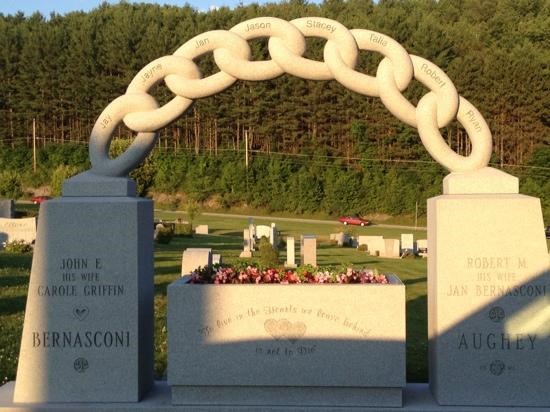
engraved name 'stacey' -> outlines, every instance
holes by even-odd
[[[84,331],[80,332],[64,331],[52,331],[32,332],[33,346],[35,348],[41,347],[48,348],[64,348],[68,347],[73,348],[109,348],[130,347],[130,331],[110,331]]]
[[[311,28],[319,28],[324,29],[330,32],[330,33],[334,33],[336,31],[337,27],[334,26],[326,23],[313,20],[307,20],[306,23],[306,27]]]
[[[461,350],[467,350],[471,349],[478,350],[484,349],[495,350],[522,350],[526,349],[530,350],[534,350],[537,335],[524,334],[520,333],[515,334],[499,333],[500,334],[490,333],[486,334],[480,333],[463,333],[459,336],[458,349]]]

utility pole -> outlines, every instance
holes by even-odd
[[[36,120],[37,119],[33,118],[33,172],[36,173]]]
[[[415,230],[417,230],[417,226],[418,212],[418,201],[416,201],[415,214]]]
[[[245,161],[246,169],[248,170],[249,165],[248,148],[248,130],[246,130],[244,131],[245,139]]]

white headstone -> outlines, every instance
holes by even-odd
[[[31,243],[35,241],[37,233],[36,226],[36,220],[35,216],[30,218],[22,218],[16,219],[4,218],[0,218],[0,244],[7,242],[10,242],[18,240],[23,241],[27,243]]]
[[[223,263],[221,254],[213,254],[212,257],[212,265],[222,264]]]
[[[270,242],[271,244],[272,230],[271,226],[263,225],[257,225],[256,228],[256,238],[258,241],[263,237],[267,238]]]
[[[181,275],[183,276],[189,274],[200,267],[207,267],[212,265],[212,248],[188,248],[183,252],[182,257]]]
[[[295,242],[294,237],[289,236],[288,235],[286,239],[287,249],[287,258],[285,264],[286,267],[294,267],[296,266],[295,261]]]
[[[208,225],[197,225],[195,228],[195,233],[197,234],[206,235],[210,232],[207,231],[209,230]]]
[[[414,238],[413,234],[401,234],[401,251],[402,255],[405,251],[409,251],[414,253]]]
[[[381,256],[389,258],[399,258],[400,256],[400,243],[399,239],[384,239],[385,244],[385,248],[384,252]]]
[[[316,237],[313,235],[304,235],[302,242],[302,265],[310,265],[317,266],[317,262],[316,257],[317,257],[316,250]]]
[[[427,239],[420,239],[416,241],[417,250],[418,254],[424,257],[425,256],[427,256],[428,252],[428,244]]]
[[[386,248],[386,244],[384,240],[383,236],[358,236],[358,245],[367,245],[369,254],[373,256],[379,255],[380,256],[385,252]]]

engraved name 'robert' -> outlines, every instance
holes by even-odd
[[[80,332],[64,331],[45,331],[32,333],[33,348],[38,348],[40,347],[47,348],[126,348],[130,346],[130,332],[123,330],[117,331],[99,330],[97,331],[84,331]]]

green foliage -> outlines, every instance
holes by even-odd
[[[10,253],[16,253],[21,254],[32,253],[33,249],[31,245],[28,243],[22,240],[13,240],[15,241],[7,242],[4,248],[4,251]]]
[[[175,226],[175,230],[174,234],[180,236],[188,237],[192,237],[193,235],[193,231],[192,224],[190,223],[176,223]]]
[[[550,197],[548,183],[548,103],[550,99],[548,29],[549,8],[547,1],[447,1],[419,0],[411,1],[329,0],[318,5],[300,1],[223,8],[205,13],[189,8],[123,2],[113,5],[105,3],[88,13],[75,13],[47,18],[41,15],[0,15],[0,145],[0,170],[18,173],[16,185],[1,174],[0,188],[19,189],[51,183],[52,179],[57,193],[60,178],[52,175],[60,165],[86,170],[89,166],[86,143],[100,111],[124,90],[139,70],[158,57],[173,53],[182,43],[208,30],[229,28],[246,19],[269,15],[287,20],[312,14],[338,20],[349,28],[373,29],[399,41],[408,52],[431,60],[447,73],[461,94],[479,108],[493,133],[495,147],[491,161],[501,166],[531,165],[531,170],[512,168],[512,173],[521,176],[522,191],[541,197],[546,220],[550,219]],[[223,208],[245,205],[280,212],[315,213],[413,213],[417,201],[422,215],[427,198],[440,193],[444,170],[433,162],[421,144],[417,131],[399,121],[375,98],[369,98],[347,90],[335,81],[322,82],[308,81],[288,75],[262,82],[238,82],[224,93],[198,100],[176,123],[161,129],[155,150],[132,175],[142,196],[152,191],[169,193],[182,192],[194,202],[207,202],[215,197]],[[468,154],[469,141],[462,127],[456,121],[442,130],[443,137],[458,154]],[[122,125],[115,131],[110,156],[118,156],[136,136]],[[382,56],[376,53],[359,53],[358,70],[373,75]],[[428,90],[418,82],[413,82],[402,92],[414,105]],[[307,57],[322,60],[324,41],[308,38]],[[266,42],[250,42],[253,60],[270,59]],[[38,138],[37,171],[33,172],[32,133],[34,119]],[[210,55],[197,63],[206,75],[218,70]],[[151,91],[162,105],[174,96],[165,87]],[[249,136],[249,167],[244,164],[244,133]]]
[[[174,225],[169,225],[167,226],[157,227],[155,230],[155,239],[157,243],[162,244],[169,244],[174,236],[175,232],[175,228]]]
[[[58,165],[55,169],[51,177],[50,184],[51,192],[52,196],[61,196],[63,182],[67,179],[77,174],[79,171],[78,167],[63,165]]]
[[[194,220],[200,215],[200,210],[198,205],[197,202],[191,200],[187,202],[185,209],[187,216],[188,220],[192,226]]]
[[[258,251],[259,257],[260,267],[276,267],[279,265],[278,252],[270,243],[268,239],[263,236],[259,241]]]
[[[0,197],[11,199],[16,199],[22,196],[23,192],[21,179],[19,175],[16,171],[6,170],[0,173]]]

